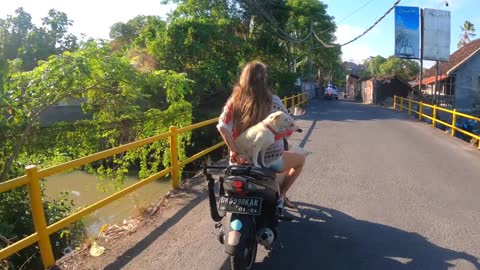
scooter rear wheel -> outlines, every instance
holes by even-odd
[[[255,262],[256,258],[257,248],[258,245],[255,239],[252,239],[250,244],[246,247],[244,251],[236,255],[232,256],[233,255],[230,256],[231,268],[233,270],[249,270]]]

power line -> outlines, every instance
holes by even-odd
[[[332,48],[337,46],[335,45],[327,44],[318,37],[316,32],[314,30],[313,32],[314,36],[323,46],[327,48]]]
[[[371,0],[365,3],[365,4],[361,6],[346,17],[338,22],[339,23],[340,23],[346,20],[357,13],[359,11],[374,1],[376,0]]]
[[[278,36],[287,41],[293,43],[302,43],[309,39],[312,34],[312,30],[308,33],[306,37],[300,39],[296,38],[293,37],[289,34],[285,32],[279,27],[278,26],[278,22],[269,14],[264,9],[256,0],[249,0],[251,1],[247,1],[250,5],[252,7],[260,12],[259,14],[257,11],[257,16],[261,17],[264,20],[268,23],[272,24],[274,27]],[[255,5],[255,7],[252,6]]]
[[[345,43],[340,45],[341,46],[345,46],[357,40],[363,36],[371,30],[381,21],[398,5],[401,1],[402,0],[397,0],[390,9],[386,11],[384,15],[379,18],[373,25],[368,28],[361,34],[355,38]]]
[[[346,20],[357,13],[359,11],[374,1],[376,0],[370,0],[364,4],[348,15],[342,19],[337,22],[336,24],[340,24],[342,22]],[[321,34],[330,30],[334,28],[335,28],[336,25],[334,25],[326,29],[321,31],[320,34]]]
[[[276,34],[280,37],[289,42],[296,43],[302,43],[306,41],[313,34],[316,39],[326,48],[339,47],[345,46],[357,40],[362,37],[370,31],[390,13],[402,0],[397,0],[392,7],[387,10],[374,24],[368,28],[362,33],[353,39],[345,43],[341,44],[328,44],[320,39],[316,32],[313,29],[313,27],[311,27],[310,31],[305,38],[301,39],[294,38],[284,31],[278,27],[278,24],[275,19],[271,16],[258,4],[256,0],[250,0],[249,3],[253,3],[257,9],[261,14],[256,13],[268,23],[272,23],[276,30]],[[362,6],[356,10],[346,18],[344,20],[351,16],[370,3],[375,0],[370,0]],[[330,29],[322,30],[320,33],[330,30],[332,27],[328,28]]]

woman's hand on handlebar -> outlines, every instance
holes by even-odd
[[[252,164],[251,160],[246,156],[241,154],[235,153],[237,152],[232,152],[230,157],[230,161],[235,163],[239,165],[241,165]]]
[[[237,163],[241,165],[252,164],[252,161],[247,157],[243,155],[238,155],[237,162]]]

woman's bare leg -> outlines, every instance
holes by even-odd
[[[283,197],[285,197],[287,192],[295,181],[301,172],[303,168],[305,161],[305,156],[294,152],[286,151],[283,153],[284,169],[285,178],[280,186],[280,192]]]

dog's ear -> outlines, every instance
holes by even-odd
[[[272,119],[275,120],[281,119],[279,118],[282,117],[283,114],[281,112],[277,112],[277,113],[272,114]]]
[[[282,113],[273,113],[268,116],[268,117],[272,123],[277,123],[277,121],[281,119],[282,115]]]

